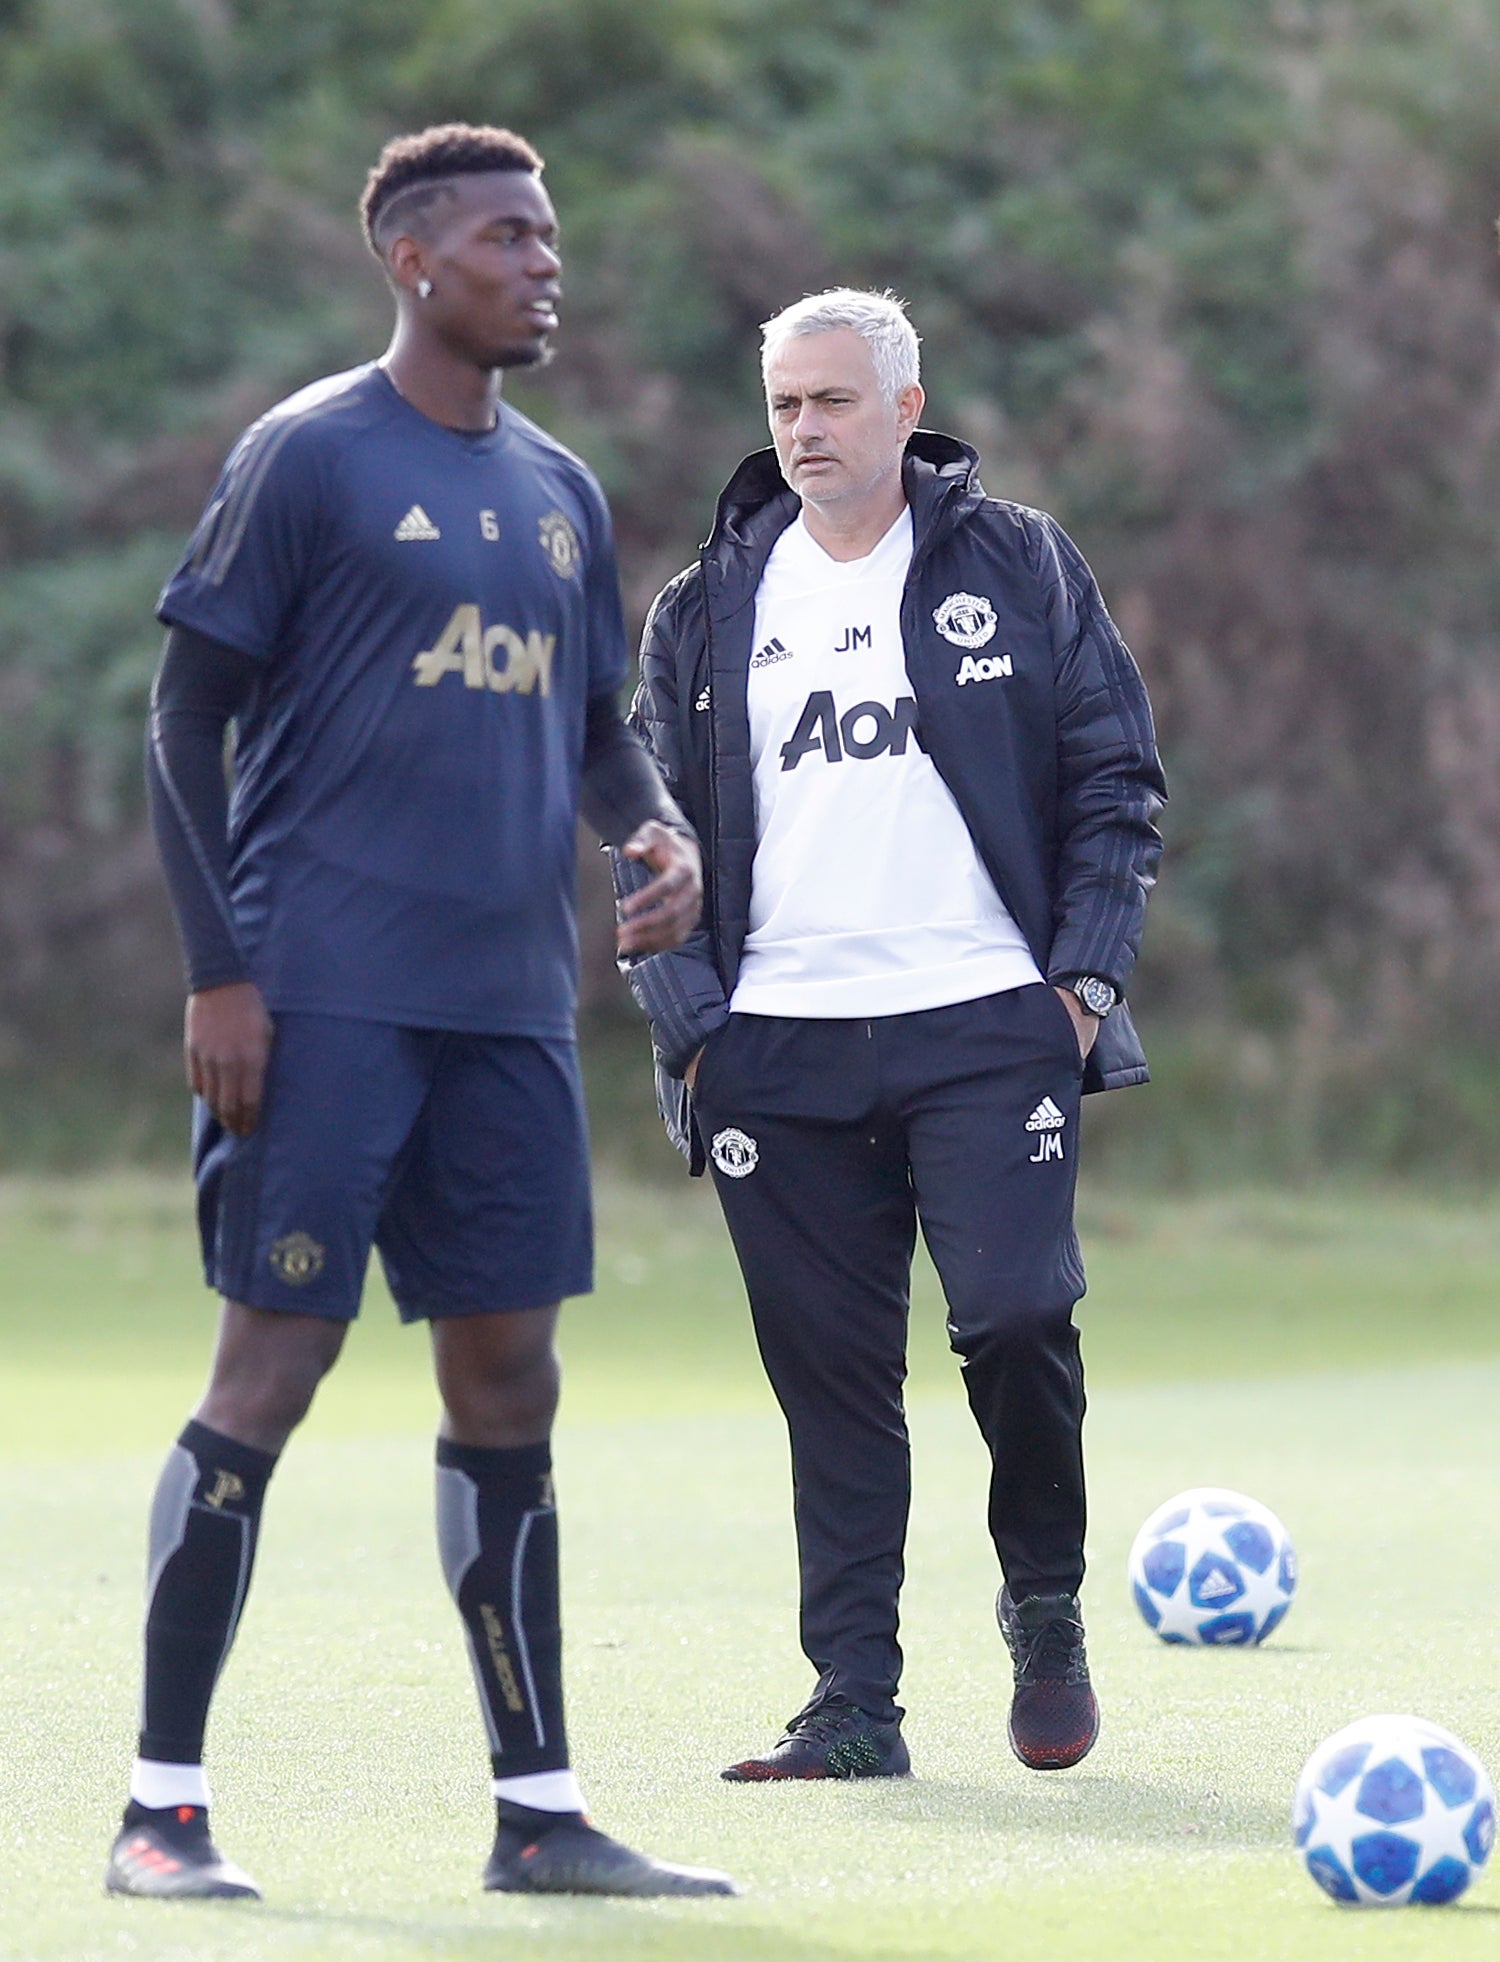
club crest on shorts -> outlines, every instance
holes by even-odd
[[[305,1232],[299,1230],[282,1237],[272,1244],[269,1255],[270,1264],[278,1279],[287,1285],[295,1287],[308,1284],[323,1271],[326,1249]]]
[[[581,547],[576,530],[562,511],[554,509],[539,519],[538,531],[539,541],[554,572],[561,578],[571,578],[581,562]]]
[[[737,1179],[746,1177],[755,1170],[758,1160],[758,1145],[754,1139],[739,1129],[731,1127],[714,1134],[711,1145],[711,1154],[714,1165],[724,1176]]]
[[[957,591],[944,599],[934,612],[933,617],[938,633],[951,643],[967,649],[975,649],[986,645],[994,636],[997,625],[996,611],[988,598]]]

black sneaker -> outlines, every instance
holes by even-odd
[[[261,1899],[260,1890],[246,1872],[221,1856],[210,1835],[206,1808],[186,1805],[150,1810],[132,1802],[125,1811],[122,1827],[114,1843],[104,1879],[107,1893],[154,1898]]]
[[[1000,1631],[1014,1662],[1014,1692],[1007,1730],[1012,1749],[1024,1765],[1041,1771],[1077,1765],[1093,1746],[1100,1728],[1099,1708],[1090,1685],[1082,1621],[1076,1596],[1065,1594],[1028,1597],[1016,1604],[1003,1587],[995,1604]]]
[[[558,1893],[641,1897],[738,1895],[739,1889],[729,1876],[716,1870],[673,1865],[634,1850],[594,1828],[581,1814],[568,1814],[540,1830],[501,1823],[482,1883],[486,1891],[553,1894]]]
[[[805,1709],[790,1721],[782,1737],[762,1756],[741,1761],[724,1769],[720,1777],[731,1782],[758,1782],[794,1779],[843,1778],[847,1779],[910,1775],[910,1760],[898,1721],[880,1722],[844,1698],[834,1695]]]

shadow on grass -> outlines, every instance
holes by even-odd
[[[755,1914],[754,1897],[712,1904],[651,1901],[586,1900],[561,1898],[495,1901],[492,1918],[482,1923],[414,1912],[408,1916],[362,1914],[356,1911],[254,1907],[248,1911],[257,1923],[274,1922],[289,1932],[339,1943],[344,1938],[375,1939],[433,1962],[494,1962],[498,1954],[659,1958],[667,1962],[831,1962],[846,1962],[852,1948],[790,1931],[780,1920],[735,1926],[734,1917]],[[912,1948],[872,1948],[859,1943],[860,1962],[912,1962]]]
[[[922,1778],[889,1782],[870,1794],[882,1819],[991,1834],[1018,1840],[1067,1838],[1109,1845],[1176,1845],[1191,1842],[1260,1851],[1289,1845],[1289,1806],[1149,1784],[1139,1779],[1081,1771],[1053,1781],[995,1786]]]

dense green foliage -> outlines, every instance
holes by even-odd
[[[991,489],[1056,509],[1092,557],[1154,688],[1174,791],[1168,867],[1140,993],[1179,1022],[1257,1034],[1222,1051],[1223,1094],[1254,1088],[1265,1041],[1301,1096],[1276,1121],[1365,1126],[1364,1085],[1397,1075],[1409,1111],[1449,1093],[1424,1056],[1500,1029],[1500,712],[1494,538],[1500,514],[1500,360],[1489,220],[1500,203],[1500,20],[1464,0],[922,0],[447,0],[410,14],[366,0],[10,0],[0,8],[0,1062],[164,1041],[177,1009],[170,935],[140,821],[136,745],[156,639],[149,602],[231,439],[248,418],[300,382],[379,351],[388,303],[352,217],[364,170],[389,133],[449,116],[511,122],[540,143],[566,231],[568,301],[559,361],[515,395],[597,466],[617,507],[628,598],[637,613],[702,534],[722,476],[760,436],[754,326],[772,308],[832,280],[891,285],[910,298],[926,347],[931,420],[979,443]],[[1426,1148],[1398,1117],[1387,1163]],[[593,997],[615,1000],[600,957]]]

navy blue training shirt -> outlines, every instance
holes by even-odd
[[[238,727],[228,834],[235,930],[268,1005],[421,1026],[551,1038],[572,1036],[576,995],[575,830],[586,699],[618,688],[627,658],[610,521],[602,493],[587,467],[523,416],[502,404],[494,431],[476,436],[444,428],[408,405],[375,363],[303,389],[252,426],[236,446],[184,558],[159,600],[159,618],[237,648],[263,665]]]

